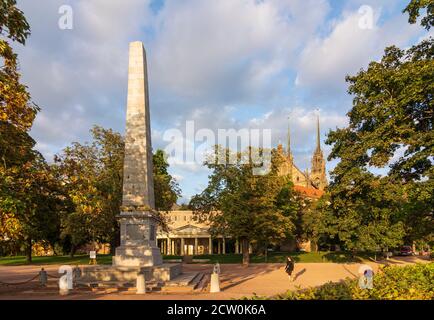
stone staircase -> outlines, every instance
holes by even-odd
[[[174,292],[181,293],[198,291],[202,291],[209,281],[209,276],[201,272],[190,272],[188,273],[184,273],[180,275],[172,280],[167,282],[162,286],[161,291],[164,292]]]
[[[210,276],[201,272],[187,272],[179,275],[169,281],[146,281],[146,291],[149,292],[174,293],[190,293],[204,291],[207,287],[209,282]],[[136,289],[136,281],[131,279],[125,280],[99,280],[79,279],[75,281],[78,288],[87,288],[95,292],[108,293],[120,292],[135,293]]]

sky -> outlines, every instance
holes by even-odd
[[[381,59],[384,48],[393,44],[405,49],[428,35],[419,25],[409,25],[402,12],[409,0],[221,0],[215,1],[193,0],[43,0],[18,0],[18,7],[23,10],[31,26],[32,33],[25,46],[16,45],[23,81],[29,88],[33,101],[41,107],[31,132],[38,148],[49,162],[67,146],[76,141],[83,143],[90,140],[89,130],[95,124],[124,133],[125,123],[129,41],[142,41],[147,51],[153,149],[164,149],[173,142],[186,150],[200,147],[200,143],[189,140],[185,137],[169,142],[167,133],[176,128],[185,134],[187,121],[194,121],[195,130],[209,129],[217,133],[218,129],[270,129],[273,146],[286,141],[288,116],[291,130],[291,147],[297,166],[303,170],[309,168],[315,144],[316,115],[320,114],[321,142],[326,157],[332,147],[324,145],[327,132],[348,123],[346,113],[351,109],[352,98],[347,92],[346,75],[354,75],[372,61]],[[180,184],[184,202],[207,186],[209,172],[201,163],[202,159],[183,163],[170,158],[170,172]],[[337,161],[327,162],[327,170],[333,169]]]

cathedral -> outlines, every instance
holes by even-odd
[[[319,117],[317,118],[316,143],[316,147],[312,157],[311,170],[302,171],[295,165],[293,156],[291,152],[291,142],[290,129],[288,125],[287,148],[285,153],[283,147],[280,143],[277,148],[277,153],[281,158],[281,164],[279,168],[279,175],[290,175],[292,181],[297,191],[309,198],[320,198],[324,190],[327,185],[326,168],[325,166],[326,162],[321,148],[320,137]]]

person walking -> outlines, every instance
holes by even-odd
[[[292,279],[292,273],[294,270],[295,264],[293,259],[289,256],[287,258],[286,264],[285,271],[288,275],[290,282]]]

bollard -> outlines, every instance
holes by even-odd
[[[218,262],[214,265],[213,272],[213,273],[220,274],[220,264]]]
[[[39,280],[41,287],[46,287],[48,280],[48,275],[46,271],[45,272],[44,268],[41,268],[41,271],[39,273]]]
[[[61,295],[65,295],[69,294],[69,291],[73,289],[73,271],[71,266],[68,265],[64,265],[59,268],[59,274],[63,274],[59,279],[59,294]]]
[[[211,274],[210,289],[210,293],[215,293],[220,292],[219,278],[219,274],[217,273],[213,273]]]
[[[67,276],[65,275],[59,279],[59,294],[62,295],[68,295],[69,293],[69,289]]]
[[[81,278],[82,273],[80,268],[77,265],[73,270],[73,281],[76,281]]]
[[[136,294],[145,294],[146,292],[146,287],[145,274],[143,273],[139,273],[137,274],[136,289]]]

